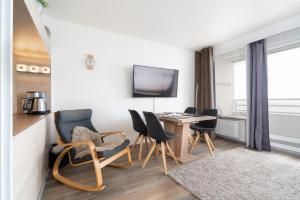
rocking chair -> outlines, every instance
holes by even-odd
[[[106,166],[118,167],[122,167],[127,166],[132,164],[131,155],[129,148],[130,141],[126,139],[125,134],[121,131],[99,133],[99,134],[103,143],[105,138],[105,137],[116,134],[118,134],[125,140],[118,146],[117,146],[111,150],[100,151],[96,151],[94,143],[92,141],[88,141],[72,142],[72,132],[75,127],[78,126],[86,127],[92,131],[97,132],[93,125],[91,121],[92,111],[91,109],[83,109],[79,110],[71,110],[59,111],[55,113],[55,122],[56,128],[60,137],[57,143],[65,148],[60,154],[55,162],[53,169],[53,175],[55,179],[62,183],[66,185],[80,190],[89,191],[102,191],[105,187],[103,181],[101,169]],[[59,173],[59,167],[60,163],[64,157],[68,153],[70,165],[74,167],[90,163],[93,163],[95,172],[96,180],[96,185],[84,185],[64,177]],[[76,152],[75,148],[82,145],[87,145],[91,154],[79,158],[75,158]],[[127,153],[128,163],[116,164],[111,163]]]

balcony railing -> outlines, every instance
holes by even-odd
[[[295,114],[300,115],[300,98],[290,98],[288,99],[269,99],[269,113],[288,114]],[[247,110],[247,100],[245,99],[237,99],[233,100],[233,111],[236,112],[246,112]]]

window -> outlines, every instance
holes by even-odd
[[[268,81],[269,111],[275,113],[289,113],[300,114],[300,51],[300,47],[299,47],[270,54],[268,54]],[[239,61],[234,63],[234,101],[235,111],[246,111],[246,64],[245,60],[243,61]]]
[[[268,86],[269,94],[269,99],[281,99],[300,98],[300,47],[292,49],[282,51],[268,55],[268,80],[269,88]]]
[[[247,99],[246,79],[246,62],[247,61],[244,60],[235,62],[234,63],[234,106],[233,110],[236,112],[246,112],[247,110],[247,103],[246,99]]]
[[[246,65],[246,61],[244,60],[242,61],[234,62],[234,99],[246,99]]]

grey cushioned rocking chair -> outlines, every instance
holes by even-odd
[[[58,141],[58,144],[65,147],[64,151],[60,153],[60,154],[55,162],[53,169],[53,175],[55,179],[64,184],[71,187],[82,190],[87,191],[99,191],[103,190],[105,186],[103,182],[101,169],[108,165],[114,167],[122,167],[133,164],[132,163],[130,151],[128,146],[130,142],[125,136],[125,134],[121,131],[99,133],[103,143],[105,138],[105,137],[116,134],[118,134],[124,139],[123,143],[111,150],[102,151],[100,152],[95,150],[95,146],[92,141],[88,141],[72,142],[72,132],[75,126],[80,126],[85,127],[95,132],[97,132],[93,125],[91,121],[92,111],[91,109],[82,109],[80,110],[71,110],[59,111],[55,113],[55,122],[56,128],[60,137]],[[85,164],[89,163],[93,163],[95,172],[96,180],[96,185],[84,185],[76,182],[72,180],[66,178],[59,174],[59,165],[62,159],[67,153],[68,153],[71,166],[76,166]],[[75,148],[82,145],[88,145],[89,151],[90,149],[90,154],[79,159],[75,159],[76,152]],[[128,163],[122,164],[112,164],[112,162],[126,154],[128,158]]]

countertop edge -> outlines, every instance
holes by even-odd
[[[22,114],[13,114],[13,137],[18,135],[24,131],[48,116],[48,115],[52,113],[49,113],[45,114],[36,115]]]

